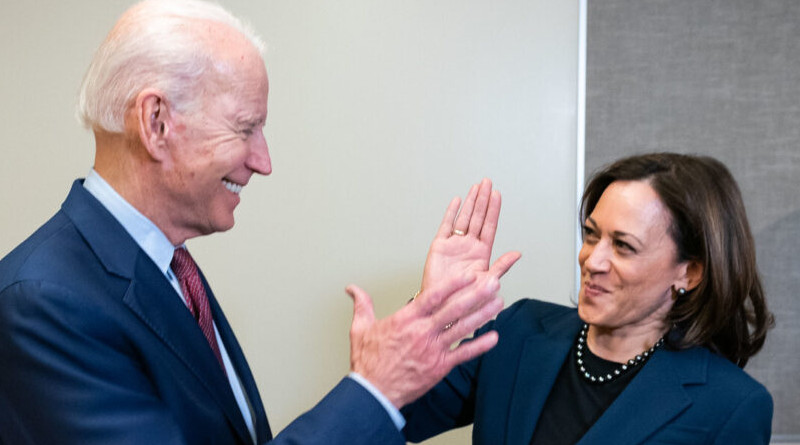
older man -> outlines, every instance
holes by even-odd
[[[483,353],[498,341],[492,332],[453,349],[449,346],[499,312],[498,279],[519,256],[506,256],[478,279],[462,270],[486,272],[499,208],[499,195],[489,193],[490,183],[474,188],[457,218],[458,201],[450,205],[429,261],[425,289],[415,301],[387,319],[374,321],[369,297],[355,286],[348,289],[355,302],[351,341],[352,371],[318,404],[273,439],[252,374],[228,322],[183,243],[188,239],[232,228],[240,191],[255,174],[267,175],[272,171],[263,129],[267,113],[268,82],[258,39],[221,7],[197,1],[152,0],[139,3],[124,14],[98,50],[84,80],[80,100],[80,115],[96,136],[96,162],[85,180],[76,180],[60,211],[0,263],[0,441],[4,444],[192,444],[311,443],[328,444],[405,443],[399,431],[404,422],[397,409],[424,393],[455,365]],[[473,263],[458,247],[480,247]]]

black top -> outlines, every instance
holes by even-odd
[[[532,445],[556,445],[575,444],[601,416],[639,371],[643,365],[634,367],[610,382],[600,384],[590,382],[581,375],[576,362],[576,344],[573,344],[569,354],[561,368],[544,406],[530,443]],[[587,347],[583,347],[584,366],[595,375],[604,375],[618,369],[621,364],[605,360],[591,353]]]

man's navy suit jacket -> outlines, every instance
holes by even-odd
[[[522,300],[501,313],[496,320],[480,330],[495,329],[499,334],[499,344],[486,354],[453,370],[443,381],[419,400],[402,410],[408,421],[403,432],[410,441],[416,442],[449,429],[473,423],[473,443],[479,445],[529,445],[546,400],[582,324],[575,309],[533,300]],[[771,397],[765,388],[729,361],[701,347],[677,351],[659,349],[578,443],[582,445],[685,444],[756,445],[769,443],[773,405]]]
[[[0,262],[0,443],[7,445],[40,444],[252,444],[228,381],[196,323],[164,275],[107,210],[77,180],[58,213]],[[336,444],[405,443],[383,407],[362,387],[346,377],[318,405],[291,424],[273,440],[253,376],[233,332],[204,278],[216,326],[251,405],[258,443]]]

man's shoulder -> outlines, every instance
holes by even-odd
[[[15,281],[38,279],[51,275],[53,271],[57,271],[59,263],[73,263],[78,259],[74,257],[74,253],[83,244],[74,226],[62,211],[59,211],[25,240],[16,247],[0,261],[0,289],[4,288]]]
[[[122,298],[130,287],[131,279],[109,270],[101,259],[97,247],[87,240],[86,229],[82,230],[63,208],[0,261],[0,317],[7,321],[23,319],[18,315],[23,314],[29,319],[45,320],[57,310],[60,317],[72,324],[88,323],[96,325],[91,329],[100,329],[111,324],[102,322],[103,317],[110,321],[114,316],[104,317],[109,314],[120,314],[112,308],[122,308]],[[111,235],[101,248],[110,251],[125,251],[124,256],[136,258],[138,253],[116,242],[119,236]],[[14,327],[3,326],[4,331]],[[88,236],[102,236],[97,234]]]
[[[122,257],[129,260],[137,257],[129,254],[136,251],[134,242],[125,233],[122,227],[105,208],[84,189],[81,180],[76,180],[60,210],[0,261],[0,292],[15,282],[26,281],[49,281],[55,283],[73,283],[90,273],[93,268],[103,268],[102,254],[112,258]]]

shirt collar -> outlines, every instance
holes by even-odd
[[[151,221],[137,210],[120,195],[92,168],[86,178],[83,185],[118,221],[147,255],[152,259],[159,269],[168,276],[170,275],[170,265],[175,247],[170,242],[162,231]]]

